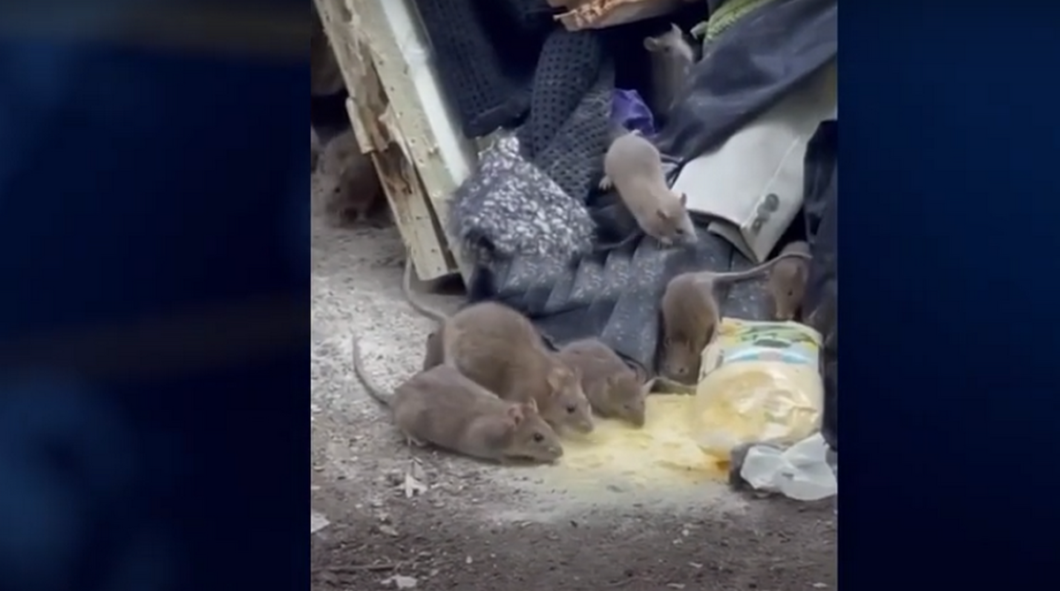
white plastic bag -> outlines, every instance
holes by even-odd
[[[766,445],[756,445],[749,448],[740,470],[740,477],[756,490],[778,492],[794,500],[811,501],[827,498],[837,493],[838,484],[835,472],[828,461],[828,446],[821,434],[817,433],[785,450]]]

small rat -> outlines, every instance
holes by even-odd
[[[788,257],[777,262],[769,273],[768,285],[774,306],[774,319],[786,321],[795,319],[801,308],[809,275],[809,260],[797,257]],[[781,251],[781,255],[788,253],[801,253],[809,257],[810,253],[809,245],[804,241],[794,241],[785,246]]]
[[[644,38],[643,43],[651,58],[651,73],[652,77],[651,98],[652,108],[656,114],[664,116],[670,111],[678,93],[687,81],[692,66],[696,60],[695,50],[687,41],[681,29],[675,24],[671,23],[669,30],[662,34]]]
[[[564,361],[572,368],[577,368],[581,374],[581,384],[593,410],[601,416],[625,420],[638,427],[643,427],[645,420],[645,399],[651,386],[642,384],[641,376],[624,362],[613,350],[598,339],[591,338],[571,342],[558,351],[557,356]]]
[[[702,352],[709,341],[720,318],[719,307],[713,292],[719,283],[735,282],[750,279],[767,272],[780,262],[790,258],[808,259],[810,254],[794,251],[781,251],[777,257],[747,270],[734,272],[721,272],[707,271],[683,273],[670,280],[662,296],[661,307],[663,336],[660,354],[659,371],[664,376],[680,383],[691,383],[698,379]]]
[[[365,221],[382,193],[382,187],[370,157],[360,152],[360,148],[355,135],[351,129],[331,139],[325,144],[319,157],[319,165],[329,212],[343,222],[359,223]]]
[[[520,402],[535,400],[543,418],[557,431],[568,429],[582,433],[590,432],[594,429],[589,402],[582,388],[580,371],[572,368],[546,348],[538,332],[526,317],[513,309],[496,302],[481,302],[463,308],[444,322],[439,330],[445,364],[457,368],[460,372],[490,391],[496,392],[503,399]]]
[[[533,400],[523,403],[504,401],[459,373],[455,368],[443,365],[418,373],[396,388],[390,396],[369,377],[364,367],[358,339],[354,335],[353,358],[355,373],[369,395],[390,409],[396,424],[411,446],[431,444],[472,457],[506,463],[516,460],[529,460],[548,464],[562,457],[563,449],[557,434],[540,416]]]
[[[666,246],[677,244],[690,245],[698,241],[695,229],[686,207],[687,195],[676,196],[667,185],[662,169],[660,153],[654,145],[639,133],[633,132],[619,137],[612,142],[604,158],[604,176],[600,182],[600,189],[607,190],[614,186],[623,202],[632,214],[642,230]]]

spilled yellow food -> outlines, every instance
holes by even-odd
[[[694,397],[680,394],[653,394],[647,398],[646,423],[642,428],[636,428],[626,423],[598,418],[594,432],[584,436],[572,436],[564,441],[565,453],[554,476],[570,481],[600,482],[601,476],[610,481],[621,481],[626,484],[648,486],[659,481],[678,479],[691,484],[721,478],[726,472],[719,459],[702,452],[693,436],[694,423],[693,419]]]
[[[558,465],[546,470],[546,478],[558,484],[647,488],[678,484],[694,484],[726,477],[730,450],[739,444],[760,441],[794,443],[817,430],[823,405],[823,390],[817,369],[820,337],[813,329],[794,322],[754,322],[726,318],[720,323],[718,333],[704,352],[703,368],[695,394],[651,394],[646,400],[646,424],[639,429],[622,422],[598,419],[593,434],[567,437],[564,442],[565,453]]]

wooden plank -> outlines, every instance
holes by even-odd
[[[440,228],[448,227],[448,202],[453,191],[469,176],[476,157],[474,149],[453,124],[455,120],[442,95],[437,76],[428,60],[429,45],[412,6],[406,0],[346,0],[353,20],[352,25],[369,49],[392,110],[388,123],[392,134],[404,138],[403,145],[420,177]],[[470,266],[461,255],[458,242],[443,236],[466,282],[470,277]],[[436,277],[417,268],[421,279],[432,279]],[[428,227],[436,231],[433,221]]]
[[[351,26],[353,18],[341,0],[314,0],[341,69],[350,97],[346,106],[362,152],[370,154],[383,187],[396,224],[419,276],[428,280],[451,274],[455,267],[443,237],[437,232],[432,219],[431,205],[415,168],[407,162],[405,140],[393,125],[387,125],[384,115],[391,110],[390,97],[383,88],[378,71],[358,28]]]

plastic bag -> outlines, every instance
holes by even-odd
[[[811,501],[827,498],[836,494],[838,486],[835,469],[831,463],[828,445],[821,434],[817,433],[785,450],[767,445],[752,445],[746,452],[739,474],[741,478],[756,490],[779,493],[796,500]]]
[[[791,444],[808,437],[819,429],[823,406],[823,388],[818,369],[821,341],[819,333],[807,326],[793,322],[765,322],[724,319],[718,325],[716,336],[703,352],[700,377],[696,388],[692,431],[700,448],[717,459],[728,461],[732,448],[749,443],[770,443]]]

